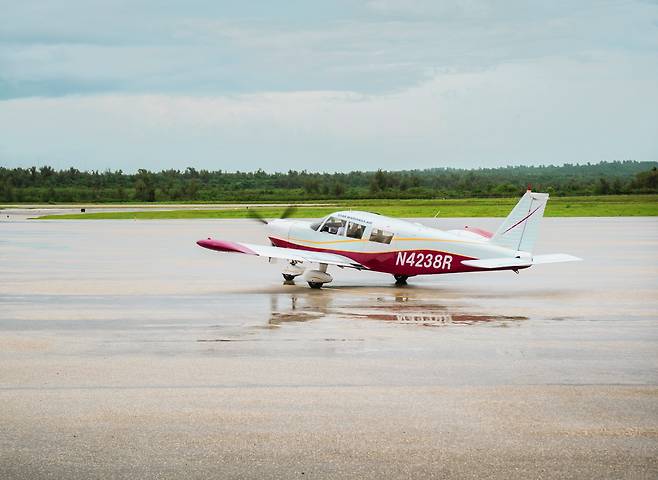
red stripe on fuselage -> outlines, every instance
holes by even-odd
[[[493,237],[493,233],[489,231],[477,227],[473,227],[465,226],[465,230],[475,233],[483,237],[487,238],[491,238]]]
[[[456,273],[476,271],[481,271],[481,269],[464,265],[460,262],[474,258],[440,251],[423,249],[417,250],[393,250],[389,252],[359,252],[320,248],[297,244],[286,240],[270,237],[273,245],[279,247],[338,254],[349,258],[361,264],[371,270],[398,275],[410,275]]]

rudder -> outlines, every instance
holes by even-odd
[[[548,193],[536,193],[528,190],[523,196],[505,220],[491,238],[490,242],[510,249],[531,252],[538,236],[539,226],[544,213],[545,207],[549,197]]]

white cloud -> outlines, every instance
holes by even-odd
[[[603,0],[510,1],[344,0],[333,2],[264,2],[260,5],[218,0],[191,0],[180,6],[155,1],[97,0],[26,1],[3,4],[0,28],[0,161],[3,165],[57,164],[97,168],[178,167],[298,169],[402,168],[448,165],[472,166],[517,163],[539,163],[627,158],[656,159],[656,96],[658,81],[658,5],[654,2]]]
[[[270,91],[337,90],[377,93],[402,90],[427,80],[435,70],[479,71],[503,64],[552,56],[575,57],[592,50],[620,51],[634,53],[658,50],[657,28],[658,6],[646,3],[609,1],[501,2],[483,1],[378,0],[363,4],[348,1],[333,7],[338,11],[329,14],[326,7],[281,4],[277,15],[273,6],[239,10],[230,3],[198,0],[185,9],[153,2],[84,2],[73,0],[49,3],[27,0],[3,9],[3,20],[0,24],[0,98],[88,93],[221,94]]]
[[[593,161],[632,158],[658,159],[658,90],[656,84],[658,66],[651,55],[626,56],[591,53],[586,61],[551,57],[529,62],[507,64],[479,72],[438,73],[423,84],[396,93],[373,95],[331,91],[250,94],[230,96],[142,95],[108,95],[18,99],[0,102],[0,150],[6,157],[1,164],[53,164],[60,167],[80,165],[90,168],[180,168],[188,164],[205,168],[286,170],[290,168],[315,170],[390,169],[441,166],[477,166],[516,163],[552,163]]]

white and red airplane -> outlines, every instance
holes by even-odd
[[[549,195],[528,190],[494,234],[477,228],[444,231],[419,224],[362,211],[343,211],[334,213],[314,223],[283,218],[270,221],[260,220],[268,226],[271,246],[225,241],[208,238],[197,242],[201,247],[213,250],[289,260],[282,277],[289,283],[302,274],[312,289],[333,281],[327,270],[328,265],[381,272],[394,275],[397,284],[405,284],[409,277],[420,275],[507,270],[517,271],[538,264],[573,261],[581,259],[567,254],[533,255],[532,250],[538,235],[539,227]],[[306,269],[307,264],[320,264],[318,269]]]

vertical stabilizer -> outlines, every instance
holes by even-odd
[[[536,193],[528,190],[523,196],[502,224],[494,234],[490,240],[493,243],[510,249],[531,252],[538,236],[539,229],[539,225],[543,216],[545,207],[549,197],[548,193]]]

